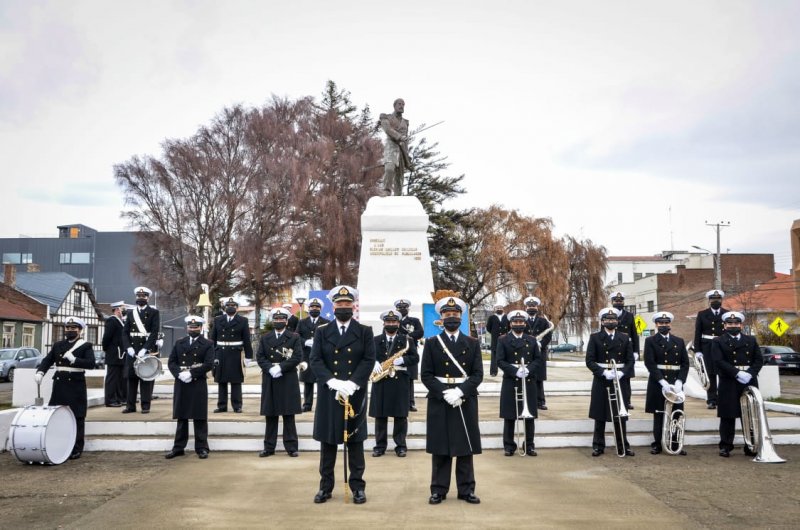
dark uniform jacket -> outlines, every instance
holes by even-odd
[[[396,368],[395,377],[385,377],[372,385],[372,393],[369,406],[369,417],[407,417],[409,412],[409,377],[408,372],[419,363],[416,340],[409,335],[403,335],[398,332],[389,347],[386,333],[384,333],[374,338],[376,357],[377,363],[382,363],[405,348],[408,348],[402,356],[404,364]]]
[[[590,335],[586,352],[586,365],[594,375],[592,383],[589,417],[596,420],[612,421],[607,390],[613,382],[608,380],[603,376],[603,372],[608,366],[611,360],[616,361],[617,369],[623,371],[632,369],[635,362],[630,337],[626,334],[616,331],[612,340],[604,329]],[[623,388],[622,402],[627,403],[630,399],[630,393]]]
[[[679,379],[684,383],[687,379],[690,365],[684,339],[671,334],[667,338],[658,333],[645,339],[644,356],[644,363],[649,372],[645,409],[647,413],[663,412],[665,401],[659,381],[664,378],[668,383],[673,384]],[[671,369],[662,368],[667,366]]]
[[[552,339],[552,331],[544,335],[541,341],[541,345],[540,349],[542,360],[537,366],[536,375],[537,379],[543,381],[547,379],[547,363],[546,363],[548,347]],[[538,315],[526,321],[526,328],[525,333],[534,337],[534,338],[540,334],[549,327],[550,323],[546,318],[542,317]]]
[[[509,331],[508,328],[503,326],[503,319],[504,315],[491,314],[487,320],[486,327],[487,332],[490,334],[490,347],[492,351],[496,351],[497,342],[499,337]],[[505,324],[509,321],[505,320]]]
[[[274,331],[265,334],[260,338],[256,359],[262,371],[262,389],[260,414],[266,416],[274,416],[293,415],[301,412],[301,401],[297,370],[296,369],[302,358],[301,336],[285,329],[279,339]],[[280,366],[283,375],[278,378],[273,378],[269,371],[275,365]]]
[[[207,372],[212,369],[214,357],[214,349],[211,341],[201,336],[197,337],[190,346],[190,336],[186,336],[176,341],[168,360],[168,369],[175,378],[173,400],[173,419],[182,419],[205,420],[208,416],[208,403]],[[188,369],[192,376],[192,382],[185,383],[178,379],[179,373]]]
[[[419,319],[411,316],[406,316],[401,319],[398,333],[402,334],[406,334],[412,337],[415,341],[415,347],[418,347],[418,341],[424,337],[424,330],[423,325]],[[409,367],[408,374],[409,378],[413,380],[418,378],[419,364],[415,363],[413,366]]]
[[[511,331],[498,340],[497,353],[497,361],[498,367],[503,373],[500,398],[500,417],[506,419],[516,419],[522,410],[522,403],[517,401],[517,391],[521,389],[521,380],[516,375],[521,363],[529,370],[529,374],[525,379],[526,400],[529,411],[533,417],[538,417],[536,374],[540,366],[544,361],[535,338],[525,333],[518,339]]]
[[[127,352],[128,347],[133,347],[136,356],[142,348],[149,352],[153,352],[157,351],[156,341],[160,330],[160,314],[158,310],[148,305],[140,309],[138,307],[127,310],[124,326],[123,339],[123,348]],[[123,373],[124,378],[136,377],[133,369],[134,363],[134,358],[128,355],[125,358],[125,367]],[[137,312],[146,331],[146,333],[139,329],[134,316],[134,312]]]
[[[297,331],[297,327],[299,322],[299,318],[295,315],[293,314],[289,316],[287,323],[287,330],[292,331],[290,332],[296,333]]]
[[[738,340],[728,333],[724,333],[712,341],[712,353],[719,378],[718,389],[717,416],[721,418],[736,418],[741,417],[740,396],[748,385],[758,387],[757,377],[763,365],[763,358],[755,337],[741,333]],[[749,372],[753,377],[747,385],[740,384],[735,378],[739,371]]]
[[[124,326],[121,320],[115,316],[110,316],[105,322],[104,331],[102,339],[102,347],[105,354],[105,364],[111,366],[121,366],[125,364],[126,350],[123,345]]]
[[[633,352],[637,353],[641,352],[640,348],[639,335],[636,329],[634,314],[628,311],[623,309],[618,317],[618,325],[615,331],[625,333],[630,337],[632,349]],[[628,378],[635,378],[635,365],[625,372],[625,374]]]
[[[459,383],[449,383],[440,381],[436,377],[451,378],[463,378],[462,372],[454,366],[450,358],[445,352],[436,336],[427,338],[424,347],[420,372],[421,380],[428,390],[426,450],[429,454],[454,457],[481,453],[481,445],[478,414],[478,387],[483,378],[483,366],[479,342],[475,339],[460,333],[454,346],[445,331],[439,335],[466,375],[466,381]],[[464,395],[461,407],[454,408],[444,400],[443,391],[450,388],[460,388]]]
[[[711,349],[712,339],[703,339],[702,335],[717,337],[723,334],[724,328],[721,316],[729,311],[723,307],[718,310],[718,315],[714,316],[714,311],[710,307],[698,312],[696,319],[694,340],[693,345],[695,351],[700,351],[705,355],[711,353]],[[714,361],[712,358],[704,359],[707,368],[714,370]]]
[[[307,339],[313,339],[316,328],[330,321],[320,316],[317,319],[316,324],[310,316],[299,321],[297,328],[297,332],[300,337],[302,348],[302,357],[301,362],[306,362],[309,366],[306,370],[300,373],[299,377],[301,382],[308,383],[314,383],[316,379],[313,372],[310,367],[309,358],[311,350],[311,346],[305,346]]]
[[[253,359],[253,354],[248,320],[237,313],[229,323],[227,315],[220,315],[214,319],[214,324],[209,337],[215,346],[215,360],[219,361],[214,378],[217,383],[243,383],[244,377],[242,350],[246,359]],[[218,343],[233,343],[239,341],[243,344],[234,346],[226,346]]]
[[[326,384],[331,378],[353,381],[359,388],[349,400],[354,409],[356,416],[348,420],[347,427],[350,436],[349,441],[358,442],[367,439],[367,383],[375,362],[375,349],[372,328],[352,319],[343,336],[337,326],[339,322],[335,321],[317,328],[310,357],[310,365],[317,380],[317,406],[314,419],[313,439],[330,444],[338,444],[343,442],[344,412],[342,405],[336,400],[335,393]]]
[[[86,418],[87,404],[87,394],[85,376],[84,372],[58,371],[58,367],[66,367],[78,369],[94,369],[95,361],[92,343],[86,342],[76,348],[71,352],[76,358],[73,365],[63,355],[73,347],[76,342],[69,342],[65,339],[54,343],[51,350],[40,363],[37,371],[46,372],[52,366],[56,366],[56,371],[53,377],[53,384],[51,397],[48,404],[52,406],[63,405],[69,406],[76,418]]]

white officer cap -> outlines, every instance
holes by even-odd
[[[203,317],[193,315],[189,315],[184,318],[185,324],[186,322],[187,327],[198,327],[203,325],[205,321]]]
[[[271,309],[270,316],[272,320],[279,319],[288,319],[290,315],[289,311],[282,307]]]
[[[134,293],[136,295],[144,294],[148,297],[152,295],[152,291],[148,288],[143,286],[140,286],[135,288]]]
[[[619,291],[615,291],[610,294],[610,300],[612,300],[616,298],[620,298],[624,299],[625,298],[625,294],[623,292]]]
[[[70,316],[65,320],[64,324],[65,326],[76,325],[80,327],[81,329],[85,329],[86,327],[86,323],[82,319],[78,317]]]
[[[527,313],[521,310],[514,310],[509,313],[508,316],[509,321],[513,321],[518,320],[527,321],[528,317]]]
[[[526,297],[523,301],[524,305],[539,305],[541,304],[541,300],[537,297],[533,296],[528,296],[530,297]]]
[[[394,302],[394,306],[397,308],[399,305],[403,305],[410,306],[411,304],[410,300],[406,299],[399,299]]]
[[[123,301],[118,301],[110,304],[111,309],[115,309],[121,307],[125,307],[125,302]]]
[[[710,299],[712,297],[719,297],[721,298],[725,296],[725,295],[724,291],[715,289],[711,290],[710,290],[706,293],[706,297]]]
[[[327,297],[330,301],[335,302],[340,300],[344,300],[355,301],[358,297],[358,292],[355,288],[345,285],[340,285],[335,287],[328,292]]]
[[[600,319],[612,317],[616,319],[618,316],[616,310],[612,307],[606,307],[601,310],[598,314],[598,318]]]
[[[306,306],[309,308],[313,306],[316,306],[321,308],[323,306],[323,302],[321,299],[317,298],[311,298],[306,302]]]
[[[500,309],[504,309],[504,305],[502,304],[496,304],[492,307],[496,310]]]
[[[230,297],[223,297],[219,300],[223,306],[232,305],[239,306],[238,302],[232,297],[228,296]]]
[[[394,310],[388,310],[381,313],[380,317],[382,321],[391,320],[395,320],[399,321],[401,319],[401,315],[397,312]]]
[[[725,322],[743,322],[745,318],[744,314],[742,312],[734,311],[729,311],[722,315],[722,320]]]
[[[441,299],[435,304],[435,308],[437,312],[441,315],[442,311],[452,311],[454,310],[463,313],[466,311],[466,303],[460,299],[455,297],[446,297]]]
[[[655,323],[658,323],[665,320],[671,322],[674,320],[674,316],[672,313],[663,311],[652,314],[651,320]]]

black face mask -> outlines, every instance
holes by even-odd
[[[189,332],[188,330],[188,335],[192,338],[196,338],[200,336],[201,332],[200,330],[190,330]]]
[[[226,314],[231,316],[235,314],[236,314],[237,310],[236,307],[230,306],[229,307],[225,307],[225,312]]]
[[[535,316],[538,312],[538,309],[534,308],[528,308],[527,310],[526,308],[526,313],[531,316]]]
[[[78,338],[80,332],[72,330],[68,330],[70,331],[65,331],[65,336],[67,340],[72,341]]]
[[[137,305],[141,307],[143,307],[147,305],[148,303],[149,302],[145,299],[137,299],[136,302]]]
[[[399,313],[404,317],[408,315],[408,308],[397,308]]]
[[[722,304],[721,301],[711,301],[710,303],[710,307],[713,309],[720,309]]]
[[[318,309],[311,309],[310,311],[309,309],[309,314],[312,318],[316,318],[319,317],[320,313],[320,310]]]
[[[608,329],[609,330],[613,330],[617,328],[618,324],[618,322],[614,321],[612,322],[607,322],[602,324],[604,328]]]
[[[273,325],[274,329],[279,330],[279,331],[285,329],[287,325],[287,322],[279,321],[277,321],[273,323]]]
[[[503,311],[502,310],[498,310],[494,313],[497,315],[503,315]]]
[[[725,329],[729,334],[734,335],[734,336],[739,334],[741,331],[741,327],[729,327]]]
[[[399,329],[399,325],[398,324],[394,324],[392,325],[385,325],[384,328],[387,333],[392,334],[396,333]]]
[[[612,307],[622,310],[624,307],[624,302],[619,302],[618,303],[614,303],[613,302]]]
[[[512,331],[516,332],[517,333],[523,333],[526,327],[527,326],[521,325],[523,326],[518,325],[514,325],[512,326],[511,327]]]
[[[353,314],[353,308],[334,308],[334,314],[337,320],[341,322],[347,322],[352,318]]]
[[[670,331],[671,327],[667,325],[661,325],[657,327],[659,333],[663,335],[667,335]]]
[[[460,317],[448,317],[443,320],[443,324],[446,330],[452,333],[458,330],[461,324],[462,320]]]

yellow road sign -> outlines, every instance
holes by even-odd
[[[638,314],[635,318],[635,326],[638,334],[642,334],[643,330],[647,329],[647,324],[643,318],[639,315]]]
[[[779,337],[783,335],[789,328],[788,324],[784,320],[777,316],[774,321],[768,327]]]

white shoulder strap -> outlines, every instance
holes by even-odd
[[[144,333],[147,334],[148,332],[142,322],[139,313],[138,309],[134,308],[132,311],[135,322],[136,325],[139,330],[140,333]]]
[[[463,377],[467,377],[465,370],[461,366],[456,360],[445,344],[441,337],[440,333],[437,338],[445,353],[459,370],[462,374]]]

